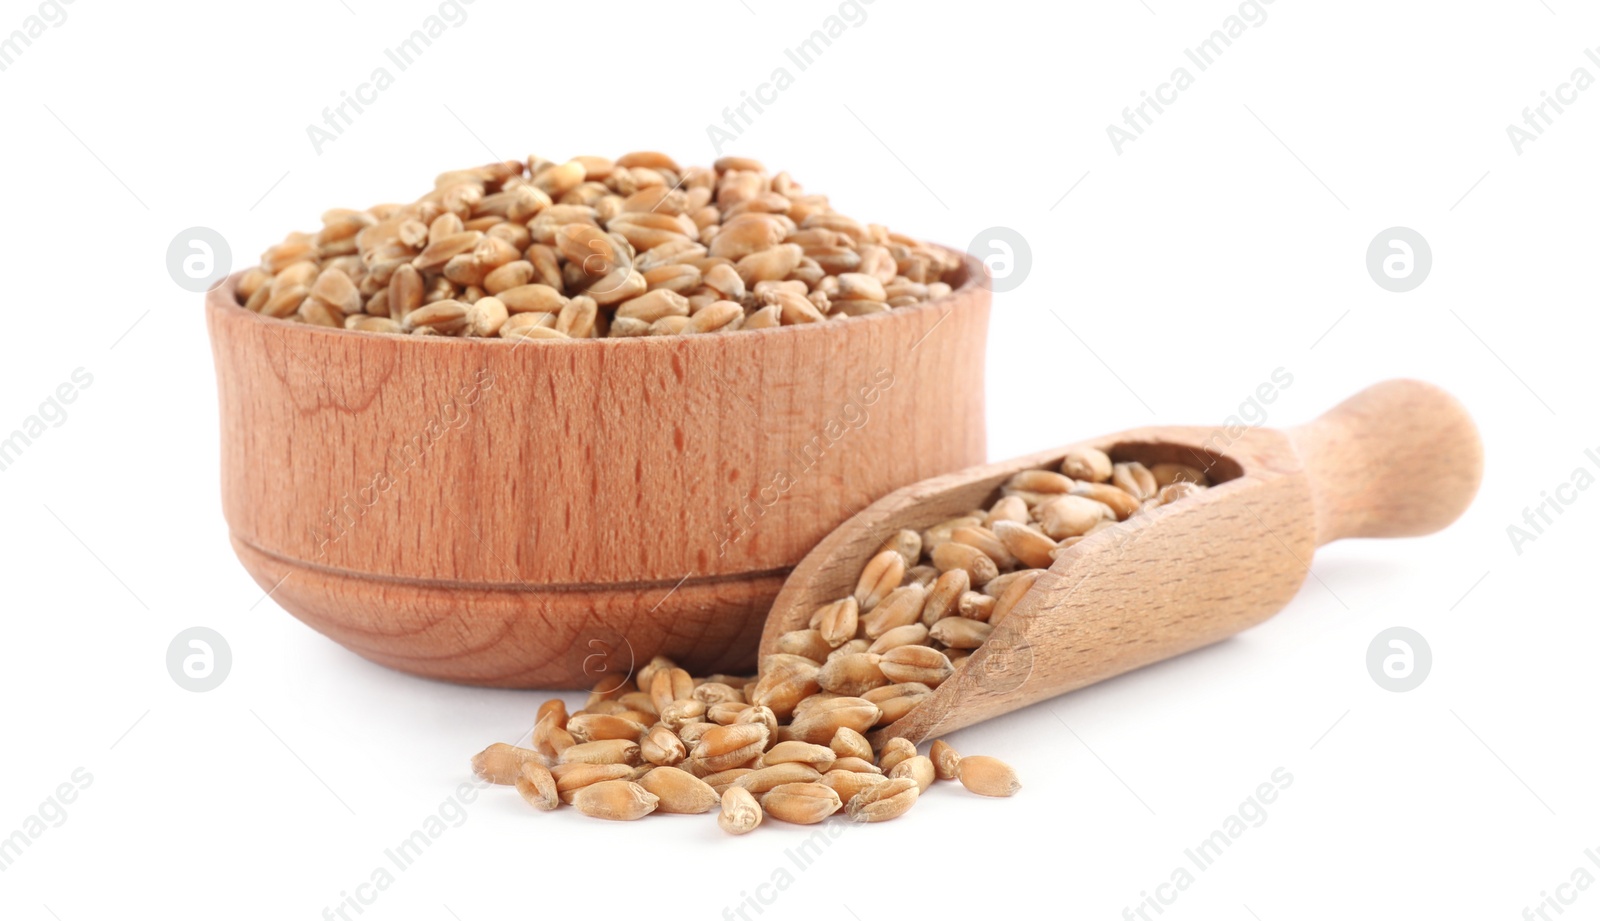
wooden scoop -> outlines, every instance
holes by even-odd
[[[908,715],[876,733],[875,743],[897,736],[918,742],[1222,640],[1269,617],[1289,603],[1307,576],[1315,548],[1345,537],[1410,537],[1434,532],[1453,522],[1468,506],[1482,478],[1482,445],[1466,409],[1445,391],[1415,380],[1391,380],[1366,389],[1307,425],[1284,431],[1256,428],[1148,427],[922,481],[888,494],[837,528],[800,562],[779,593],[765,626],[760,654],[771,653],[780,634],[805,627],[816,607],[851,594],[864,562],[900,528],[920,530],[992,503],[1003,483],[1020,470],[1057,467],[1071,447],[1097,447],[1118,461],[1175,462],[1205,469],[1216,486],[1093,534],[1063,553],[971,658]]]

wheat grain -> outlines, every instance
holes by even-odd
[[[656,811],[668,814],[700,814],[717,808],[721,798],[712,787],[703,780],[675,767],[657,766],[650,770],[637,782],[640,787],[657,798]]]
[[[560,337],[515,326],[498,337],[517,340],[701,334],[811,323],[900,309],[949,295],[960,256],[832,211],[825,196],[806,193],[787,173],[773,174],[750,158],[720,158],[712,168],[681,168],[668,156],[653,153],[616,159],[584,155],[560,163],[539,157],[447,172],[436,177],[433,190],[410,204],[327,210],[316,234],[291,233],[239,279],[238,301],[252,311],[288,321],[381,333],[397,331],[386,324],[347,321],[360,313],[401,322],[428,303],[451,301],[474,306],[487,296],[500,298],[509,313],[562,313],[568,301],[586,296],[593,304],[559,325]],[[492,303],[464,322],[412,322],[403,331],[416,334],[492,337],[501,326]],[[787,287],[756,293],[757,286],[780,282]]]
[[[722,804],[718,824],[735,835],[756,828],[764,814],[801,825],[819,822],[842,809],[858,821],[878,821],[902,815],[938,779],[956,779],[974,793],[1008,797],[1020,788],[1014,770],[991,757],[963,757],[941,739],[923,755],[906,738],[890,738],[876,754],[864,733],[891,726],[921,706],[1014,618],[1032,616],[1024,603],[1063,551],[1134,516],[1151,514],[1205,491],[1210,482],[1199,468],[1112,458],[1094,449],[1074,449],[1055,470],[1023,471],[1001,485],[990,506],[916,530],[896,530],[867,558],[849,595],[816,608],[806,627],[780,635],[753,679],[719,675],[699,679],[659,655],[639,669],[633,681],[606,680],[592,691],[583,709],[569,716],[560,700],[539,707],[530,750],[497,743],[473,758],[474,772],[500,783],[514,783],[528,801],[540,809],[565,801],[601,817],[630,818],[650,812],[703,812]],[[809,241],[852,237],[852,226],[829,218],[801,230]],[[552,312],[514,313],[507,321],[556,334]],[[787,292],[794,281],[765,279],[758,283],[761,298]],[[662,288],[652,302],[672,304],[683,294]],[[265,277],[252,276],[253,296],[272,286]],[[462,232],[447,220],[438,228],[445,239]],[[643,201],[667,202],[663,193],[636,192]],[[739,204],[753,210],[760,200],[746,197]],[[402,265],[388,283],[408,277]],[[544,758],[555,760],[544,783]],[[692,309],[707,311],[715,298]],[[694,259],[692,245],[679,253]]]
[[[851,819],[862,822],[879,822],[897,818],[909,811],[925,788],[914,778],[907,776],[888,778],[876,784],[870,784],[861,789],[848,801],[847,812]]]
[[[842,805],[839,795],[832,788],[816,782],[781,784],[762,795],[760,802],[764,811],[775,819],[795,824],[815,824],[822,821],[839,810]]]
[[[762,809],[752,794],[746,789],[736,786],[730,786],[722,793],[721,810],[718,820],[719,826],[730,834],[741,835],[751,831],[761,824],[763,817]]]
[[[988,756],[967,756],[960,759],[956,777],[967,790],[987,796],[1007,797],[1015,794],[1021,787],[1014,770],[1004,762]]]
[[[572,805],[585,815],[611,820],[636,820],[656,810],[659,803],[659,797],[638,784],[627,780],[616,779],[598,782],[579,789],[573,797]]]

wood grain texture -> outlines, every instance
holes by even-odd
[[[1471,416],[1459,402],[1433,387],[1406,380],[1390,380],[1376,385],[1337,406],[1312,423],[1290,430],[1289,436],[1306,467],[1310,486],[1316,496],[1318,545],[1348,537],[1403,537],[1433,533],[1457,518],[1475,492],[1483,471],[1483,448]]]
[[[269,320],[235,306],[233,278],[208,295],[206,312],[219,379],[223,509],[238,556],[256,580],[293,614],[368,658],[406,671],[460,682],[522,687],[586,687],[596,679],[582,670],[588,640],[625,639],[641,662],[658,653],[727,670],[753,666],[755,637],[783,576],[829,531],[876,498],[900,486],[984,459],[983,371],[990,294],[982,268],[968,258],[955,293],[939,301],[865,318],[720,335],[527,343],[362,334]]]
[[[609,675],[623,677],[655,655],[667,655],[698,674],[750,672],[766,608],[781,587],[785,573],[745,574],[718,581],[660,585],[567,591],[424,584],[325,570],[268,555],[235,538],[234,552],[265,589],[278,585],[272,599],[305,623],[367,659],[397,670],[455,682],[497,687],[591,687]],[[658,615],[670,607],[687,614],[673,618]]]
[[[1482,448],[1475,427],[1459,402],[1422,381],[1389,381],[1358,394],[1313,423],[1287,433],[1250,429],[1233,438],[1215,429],[1163,427],[1139,429],[1081,443],[1105,450],[1117,460],[1172,461],[1207,468],[1218,485],[1183,501],[1090,536],[1063,554],[961,669],[909,715],[876,733],[877,743],[898,735],[918,742],[1221,640],[1271,617],[1293,597],[1308,574],[1316,546],[1345,536],[1395,536],[1427,533],[1448,525],[1468,507],[1482,476]],[[803,628],[816,606],[850,594],[864,561],[886,536],[901,528],[921,529],[992,502],[1005,479],[1022,470],[1055,465],[1075,445],[936,478],[896,491],[861,512],[823,541],[794,571],[774,605],[761,640],[765,655],[783,632]]]

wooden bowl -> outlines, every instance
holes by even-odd
[[[698,674],[750,671],[768,609],[791,568],[832,529],[885,493],[909,483],[980,463],[985,457],[984,358],[990,295],[982,266],[968,258],[952,295],[926,304],[843,321],[716,335],[536,342],[365,334],[271,320],[237,306],[234,276],[209,294],[205,303],[219,386],[223,509],[237,556],[256,581],[293,615],[367,659],[410,673],[462,683],[507,687],[584,687],[664,653]]]

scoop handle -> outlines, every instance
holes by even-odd
[[[1463,513],[1477,492],[1482,477],[1483,449],[1478,431],[1464,405],[1440,388],[1420,380],[1399,379],[1382,382],[1357,393],[1310,423],[1291,429],[1288,434],[1305,467],[1315,503],[1317,545],[1348,537],[1402,537],[1428,534],[1448,526]]]

